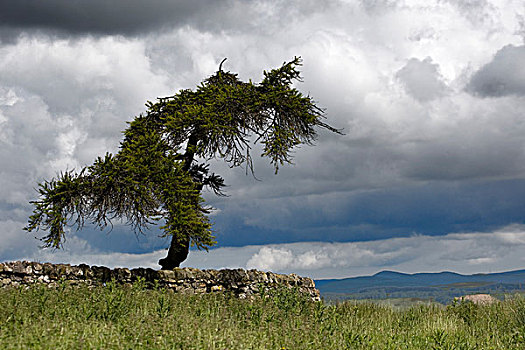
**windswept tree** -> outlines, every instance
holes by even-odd
[[[222,71],[222,62],[216,73],[205,80],[194,90],[181,90],[173,96],[158,99],[157,103],[147,102],[147,112],[135,118],[126,129],[117,154],[108,153],[80,171],[65,171],[56,178],[39,184],[39,199],[31,202],[35,208],[24,230],[31,231],[42,229],[48,232],[42,239],[44,247],[60,248],[65,240],[65,226],[75,226],[80,230],[87,221],[103,229],[114,220],[125,221],[137,232],[142,232],[151,225],[161,222],[163,234],[172,237],[167,257],[158,261],[163,269],[173,269],[187,258],[190,244],[204,250],[216,243],[207,214],[211,208],[205,207],[201,192],[205,187],[223,196],[224,179],[209,170],[208,160],[221,157],[232,167],[245,166],[253,175],[252,147],[260,142],[263,157],[267,157],[277,173],[280,165],[291,162],[291,150],[301,144],[310,144],[316,139],[318,127],[337,133],[340,131],[325,123],[323,112],[309,96],[305,96],[292,86],[294,81],[300,81],[300,58],[296,57],[279,68],[264,72],[264,79],[258,84],[240,81],[235,73]]]

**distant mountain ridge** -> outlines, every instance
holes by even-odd
[[[503,293],[521,291],[525,291],[525,269],[512,271],[496,273],[465,275],[453,272],[425,273],[409,274],[391,271],[383,271],[371,276],[366,276],[338,279],[315,280],[316,286],[324,297],[339,299],[363,299],[367,298],[376,299],[388,298],[392,296],[399,297],[421,297],[445,301],[451,298],[468,293]]]

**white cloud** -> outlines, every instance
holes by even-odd
[[[115,151],[127,120],[140,113],[146,100],[169,92],[164,77],[153,72],[141,42],[114,37],[98,39],[90,38],[74,41],[25,36],[15,44],[0,46],[0,121],[2,128],[0,132],[0,155],[2,166],[0,177],[3,185],[0,189],[0,208],[2,202],[19,205],[27,209],[29,200],[34,199],[36,182],[55,176],[57,172],[90,164],[96,156],[102,155],[107,151]]]
[[[263,247],[255,254],[250,258],[246,264],[247,269],[253,268],[261,270],[272,270],[295,269],[317,269],[327,266],[331,261],[324,251],[318,251],[310,250],[294,256],[291,250],[281,248]]]
[[[288,268],[292,262],[294,258],[291,251],[287,249],[281,249],[268,247],[264,247],[248,261],[247,266],[249,268],[255,268],[261,270],[270,270],[275,269],[280,270],[284,268]]]
[[[513,225],[492,232],[482,233],[455,233],[436,237],[422,235],[409,237],[360,242],[338,243],[308,242],[263,246],[247,260],[246,267],[288,273],[292,272],[317,278],[337,278],[373,274],[382,270],[393,270],[407,273],[451,271],[467,274],[471,273],[492,272],[525,268],[525,258],[522,253],[525,248],[525,225]],[[240,257],[244,248],[238,248]],[[210,254],[216,254],[213,250]],[[217,254],[221,253],[219,248]]]

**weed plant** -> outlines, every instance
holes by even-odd
[[[277,349],[515,349],[525,349],[525,298],[518,297],[490,305],[480,306],[469,303],[459,303],[448,306],[432,305],[420,305],[402,309],[373,303],[347,302],[331,305],[311,301],[292,290],[281,290],[271,295],[251,301],[238,299],[228,294],[182,295],[163,289],[146,289],[142,280],[130,287],[120,286],[112,282],[103,287],[74,287],[62,282],[57,289],[39,285],[28,288],[0,288],[0,349]]]

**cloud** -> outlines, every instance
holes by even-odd
[[[341,243],[301,243],[264,246],[248,260],[246,266],[266,270],[310,275],[316,278],[337,278],[370,274],[385,270],[394,270],[407,273],[451,271],[467,273],[491,272],[525,268],[525,259],[521,253],[525,246],[525,227],[521,225],[513,225],[488,233],[454,233],[439,237],[417,236],[363,242]]]
[[[213,249],[208,252],[204,251],[192,250],[187,261],[182,265],[206,269],[239,268],[250,269],[254,268],[279,273],[293,273],[318,279],[323,278],[340,278],[375,274],[383,270],[393,270],[406,273],[452,271],[465,274],[495,272],[521,269],[525,268],[525,259],[522,253],[525,248],[525,225],[511,225],[489,232],[452,233],[436,237],[422,235],[400,238],[392,238],[362,242],[335,243],[319,242],[301,242],[288,244],[254,245]],[[45,262],[98,265],[104,265],[110,267],[147,267],[158,269],[157,261],[166,254],[166,250],[156,250],[151,252],[138,254],[101,252],[91,247],[87,241],[73,235],[69,248],[64,251],[39,250],[22,254],[23,259]]]
[[[400,0],[360,0],[360,4],[365,10],[368,14],[373,15],[383,15],[388,12],[396,8],[400,5]]]
[[[34,179],[39,176],[50,175],[49,169],[45,166],[54,158],[53,153],[58,150],[54,139],[59,129],[56,122],[48,112],[41,99],[35,96],[23,96],[22,92],[12,88],[0,87],[4,102],[0,107],[0,123],[2,131],[0,133],[0,156],[2,160],[2,167],[0,174],[3,184],[0,188],[0,203],[13,206],[24,205],[31,197]]]
[[[466,17],[474,25],[483,25],[485,26],[490,25],[494,25],[494,16],[491,14],[499,9],[487,0],[445,0],[444,2],[448,3],[452,6],[456,7],[462,15]]]
[[[73,242],[77,246],[75,250],[70,248],[62,251],[42,250],[25,255],[22,260],[45,262],[60,263],[75,265],[84,264],[101,266],[105,266],[111,268],[123,267],[130,268],[146,268],[159,269],[158,260],[166,256],[166,250],[158,250],[146,253],[135,254],[129,253],[102,253],[92,249],[85,241]]]
[[[310,250],[296,254],[292,253],[292,250],[285,248],[262,247],[259,251],[250,258],[246,264],[247,269],[255,268],[254,269],[269,271],[272,270],[278,271],[286,269],[298,269],[302,270],[309,269],[317,269],[326,267],[330,265],[332,261],[325,251],[317,249],[318,250]]]
[[[0,246],[0,261],[23,260],[58,263],[77,264],[86,263],[90,265],[102,265],[110,267],[147,267],[159,269],[158,260],[166,255],[166,249],[147,249],[146,252],[134,253],[104,249],[105,247],[97,247],[88,237],[79,234],[73,230],[69,230],[63,249],[40,248],[41,243],[37,238],[42,237],[35,233],[29,233],[22,230],[26,223],[23,219],[19,221],[8,219],[0,219],[0,226],[2,230],[1,236],[2,242]],[[134,239],[133,235],[128,235],[128,239],[120,242],[125,247],[129,241]],[[96,232],[103,237],[106,235]]]
[[[296,86],[326,109],[327,122],[344,129],[346,136],[336,136],[322,131],[315,147],[302,147],[295,152],[295,165],[283,167],[276,177],[266,159],[256,159],[257,182],[242,169],[230,169],[226,163],[213,162],[210,169],[224,176],[230,198],[217,198],[206,192],[208,203],[220,209],[213,218],[222,250],[229,246],[326,240],[344,242],[384,239],[419,233],[436,236],[459,231],[487,231],[511,223],[523,223],[525,178],[525,125],[523,121],[524,100],[519,82],[503,69],[499,57],[518,73],[522,47],[523,8],[521,0],[472,2],[419,1],[271,1],[177,2],[149,2],[144,12],[140,6],[122,9],[122,18],[101,17],[99,22],[79,18],[79,24],[66,22],[74,9],[65,2],[30,3],[44,12],[54,8],[53,24],[35,13],[15,14],[5,21],[4,32],[13,39],[0,45],[0,190],[0,230],[11,225],[8,220],[24,224],[30,212],[29,200],[35,199],[34,188],[39,181],[52,177],[58,171],[90,164],[96,156],[116,151],[127,121],[144,111],[144,101],[172,94],[182,88],[192,88],[216,70],[220,61],[227,56],[224,68],[237,72],[242,79],[261,80],[262,70],[277,66],[297,55],[303,56],[303,81]],[[75,234],[100,254],[146,254],[168,244],[155,238],[157,231],[138,241],[124,229],[117,229],[108,236],[88,229]],[[292,265],[324,261],[316,250],[300,252],[302,259],[292,250]],[[491,99],[481,87],[499,80],[506,82],[505,94]],[[102,1],[92,1],[77,7],[90,16],[102,10]],[[10,244],[17,247],[25,245],[23,234],[12,231]],[[125,24],[140,11],[145,16],[132,28]],[[487,75],[493,64],[504,71]],[[157,21],[147,21],[160,12]]]
[[[24,36],[16,44],[0,47],[0,77],[4,85],[20,87],[27,92],[41,97],[53,114],[69,114],[77,119],[82,116],[82,112],[90,107],[98,107],[97,116],[103,117],[105,111],[118,108],[119,118],[130,118],[129,113],[136,113],[143,110],[144,97],[154,98],[159,91],[168,93],[163,76],[153,71],[145,52],[146,48],[142,41],[117,37],[106,37],[101,39],[87,38],[76,40],[66,39],[54,40]],[[97,130],[102,133],[107,127]],[[109,120],[105,117],[106,127]]]
[[[0,191],[0,206],[4,203],[20,205],[27,210],[28,201],[34,198],[37,181],[55,176],[57,172],[80,167],[91,163],[95,157],[116,150],[125,122],[142,111],[144,102],[169,91],[162,76],[153,72],[143,52],[145,47],[139,42],[113,38],[97,40],[88,38],[74,42],[67,40],[52,41],[46,40],[35,40],[27,37],[22,39],[15,45],[0,46],[0,155],[2,162],[0,173],[3,185]]]
[[[16,2],[0,1],[0,38],[8,42],[15,40],[22,32],[35,32],[62,36],[93,35],[97,36],[108,35],[141,36],[150,33],[156,34],[186,27],[192,27],[204,31],[215,32],[263,29],[266,23],[276,20],[288,21],[279,14],[287,13],[288,17],[296,20],[305,15],[330,6],[337,1],[326,1],[321,5],[315,1],[294,1],[278,2],[268,1],[260,2],[225,0],[195,0],[191,1],[171,0],[153,0],[146,2],[138,0],[122,0],[112,1],[110,5],[102,0],[83,1],[79,0],[51,0],[43,2],[32,0],[21,0]]]
[[[493,59],[474,74],[467,88],[470,91],[483,97],[498,97],[512,95],[516,95],[521,96],[525,95],[525,65],[522,63],[525,62],[525,46],[521,46],[507,45],[498,51],[495,55]]]
[[[126,121],[143,111],[145,101],[171,92],[163,75],[154,72],[144,52],[145,48],[142,42],[112,37],[100,39],[86,38],[76,41],[23,37],[16,44],[0,47],[0,155],[2,166],[0,170],[0,226],[4,235],[10,235],[10,245],[25,248],[0,251],[2,258],[12,258],[14,253],[22,253],[38,246],[38,240],[26,240],[27,234],[22,231],[31,212],[29,201],[36,199],[37,193],[34,188],[44,179],[49,180],[61,171],[76,169],[91,164],[96,157],[116,150]],[[144,250],[150,239],[135,243],[133,235],[125,235],[128,239],[118,242],[118,232],[113,235],[113,241],[104,242],[104,233],[95,232],[95,239],[89,240],[96,246],[101,235],[100,246],[110,248],[114,242],[119,252]],[[151,243],[151,247],[157,248],[161,242]],[[93,233],[88,227],[84,234]]]
[[[0,1],[0,22],[4,27],[22,29],[45,29],[76,34],[82,33],[103,34],[120,34],[131,35],[159,29],[165,26],[175,26],[179,27],[191,23],[196,16],[200,16],[207,11],[214,11],[225,5],[227,1],[194,0],[190,2],[186,1],[154,0],[146,2],[135,0],[124,0],[114,1],[110,4],[102,0],[83,1],[79,0],[50,0],[45,2],[30,0],[21,0],[16,2]]]
[[[261,270],[281,269],[289,267],[294,259],[294,257],[291,251],[287,249],[283,249],[267,247],[263,247],[249,260],[247,264],[248,268],[255,268]]]
[[[414,58],[410,59],[406,65],[397,72],[396,76],[403,84],[407,92],[416,99],[422,102],[425,102],[439,97],[443,95],[446,89],[443,79],[439,71],[439,65],[432,63],[432,58],[428,57],[421,61]]]
[[[37,250],[38,241],[35,240],[34,236],[22,231],[22,228],[26,222],[5,218],[0,219],[0,226],[2,229],[1,235],[2,243],[0,246],[0,252],[1,260],[15,260],[25,256],[31,254]]]

